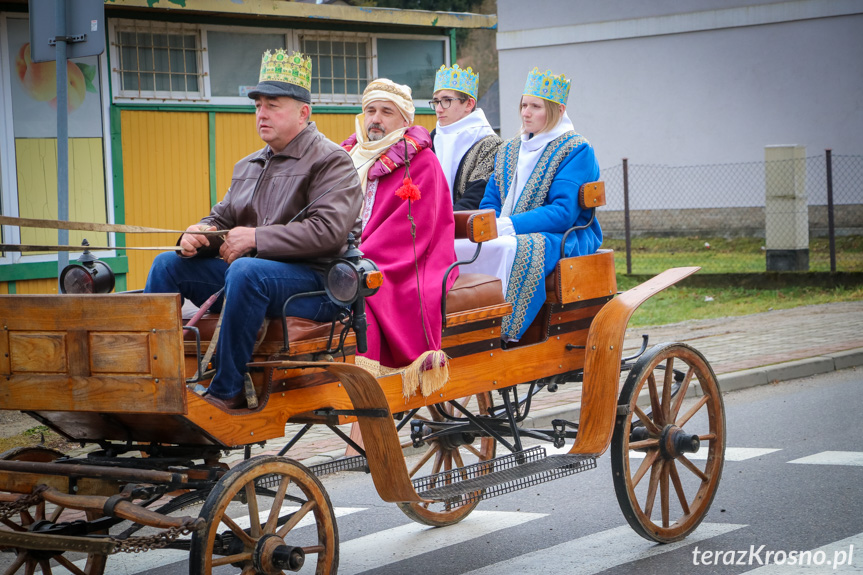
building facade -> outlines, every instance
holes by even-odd
[[[455,61],[455,29],[469,27],[494,27],[494,16],[309,4],[277,0],[105,0],[106,50],[102,55],[69,61],[69,216],[72,221],[113,223],[181,230],[202,217],[227,192],[234,163],[263,145],[254,128],[254,107],[246,94],[257,82],[262,52],[279,48],[303,51],[313,59],[313,119],[324,134],[338,143],[352,133],[364,86],[374,77],[386,77],[413,87],[418,123],[432,129],[436,118],[428,106],[436,68]],[[56,64],[30,61],[27,1],[0,2],[0,206],[4,215],[41,219],[57,219]],[[57,293],[57,254],[7,252],[0,254],[0,293]],[[95,253],[118,273],[117,290],[142,288],[155,252],[116,249]],[[70,244],[79,244],[85,237],[92,246],[174,245],[176,234],[145,235],[70,232]],[[3,243],[56,245],[57,231],[2,226]]]

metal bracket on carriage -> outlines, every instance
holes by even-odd
[[[575,430],[571,435],[577,433],[579,425],[576,423],[561,419],[555,419],[551,421],[553,429],[553,444],[555,448],[560,448],[564,446],[567,435],[566,428],[569,427]]]

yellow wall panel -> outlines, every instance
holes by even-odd
[[[215,148],[216,186],[217,200],[221,201],[229,188],[234,165],[241,159],[264,147],[264,142],[260,139],[255,126],[255,115],[250,113],[217,113],[215,119]]]
[[[125,209],[126,224],[184,230],[210,212],[208,114],[203,112],[167,112],[122,110],[121,116]],[[143,287],[156,252],[129,250],[127,254],[129,259],[128,289],[138,289]],[[170,246],[176,244],[177,234],[126,234],[127,246]]]
[[[58,291],[58,282],[57,278],[48,278],[44,279],[24,280],[19,280],[15,282],[16,289],[16,293],[24,295],[45,294],[56,294]]]
[[[19,139],[15,143],[20,217],[57,220],[58,216],[57,191],[57,139]],[[107,219],[102,139],[98,138],[77,138],[69,140],[69,220],[76,221],[105,223]],[[56,230],[45,230],[33,228],[21,228],[21,244],[58,244],[58,234]],[[69,232],[69,244],[80,244],[85,237],[91,245],[107,245],[107,234],[103,232],[73,232]]]
[[[8,282],[0,282],[0,294],[4,295],[9,293],[8,284]]]

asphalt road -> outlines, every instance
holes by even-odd
[[[728,452],[715,502],[701,526],[685,541],[659,546],[636,535],[624,520],[614,493],[609,455],[600,458],[596,469],[482,502],[468,518],[456,525],[435,530],[412,522],[394,505],[380,502],[368,474],[343,472],[323,479],[339,518],[341,574],[372,573],[383,575],[496,575],[513,573],[620,574],[778,574],[863,573],[863,454],[854,431],[863,406],[863,369],[852,369],[725,394]],[[169,551],[111,557],[106,573],[159,575],[186,573],[188,568],[182,552]],[[8,562],[7,554],[0,556],[0,568]],[[216,573],[233,573],[237,570],[227,567]]]

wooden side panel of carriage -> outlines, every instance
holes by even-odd
[[[182,361],[181,332],[178,295],[96,296],[50,295],[40,296],[0,296],[0,404],[3,408],[30,411],[54,411],[183,414],[186,409]]]

